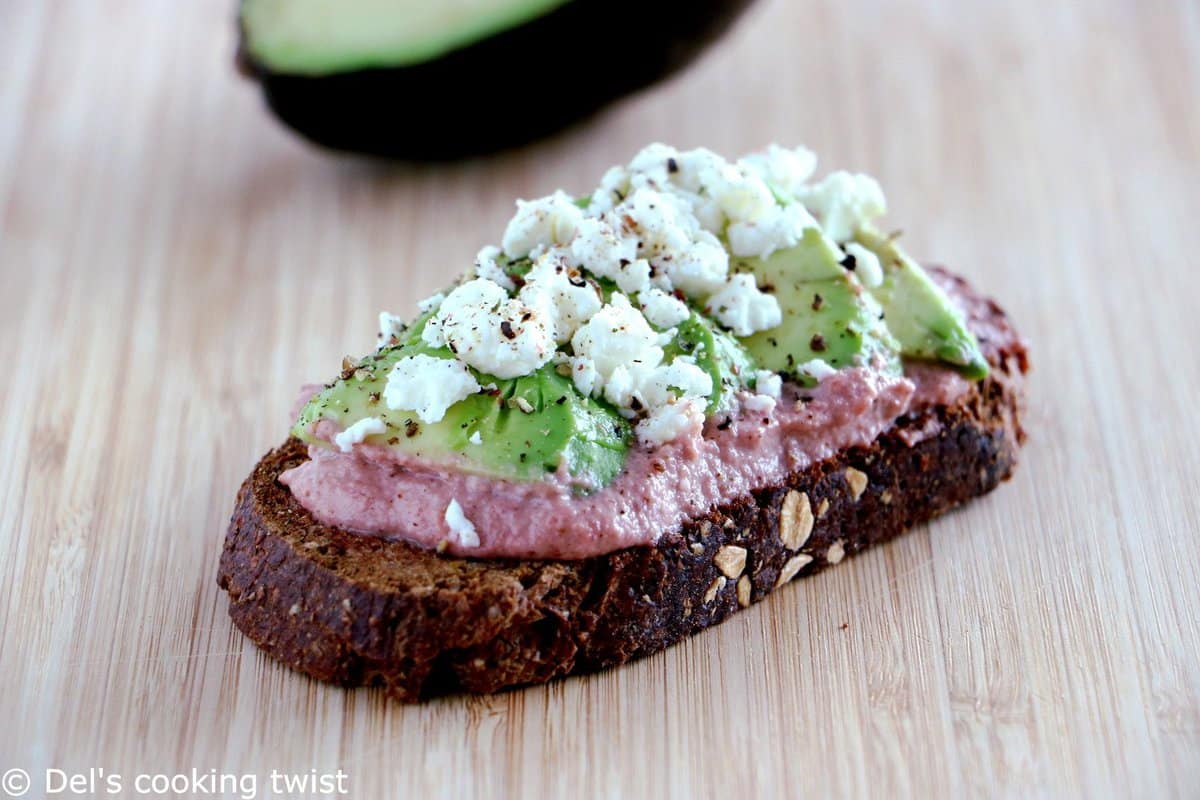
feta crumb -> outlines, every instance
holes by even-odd
[[[768,413],[774,409],[777,403],[776,398],[761,394],[750,394],[744,396],[742,400],[742,408],[753,413]]]
[[[676,195],[645,187],[636,189],[610,213],[623,223],[623,228],[637,237],[637,255],[647,258],[653,263],[657,257],[670,255],[687,250],[690,246],[692,236],[698,232],[698,227],[685,201]]]
[[[500,286],[489,280],[476,279],[460,285],[446,297],[433,320],[445,341],[459,360],[481,371],[502,378],[512,378],[530,374],[552,357],[555,347],[551,320],[547,320],[543,309],[531,308],[519,300],[510,298]]]
[[[820,217],[825,233],[836,242],[849,241],[860,227],[886,212],[886,200],[879,184],[870,176],[839,171],[830,174],[817,184],[802,189],[796,194],[800,200]]]
[[[386,432],[387,426],[383,420],[377,417],[367,417],[357,421],[337,434],[334,438],[334,443],[342,453],[349,453],[354,445],[363,442],[368,435],[380,434]]]
[[[521,258],[528,255],[537,248],[565,244],[573,238],[583,217],[583,212],[568,195],[559,190],[552,195],[531,201],[518,200],[516,214],[508,224],[502,242],[503,252],[511,258]]]
[[[879,287],[883,281],[883,272],[881,264],[876,254],[860,244],[854,242],[844,245],[844,251],[855,259],[855,273],[865,288],[871,289]]]
[[[417,306],[420,313],[425,314],[439,307],[446,297],[443,293],[438,292],[418,302]]]
[[[636,416],[639,411],[655,409],[681,398],[704,398],[711,395],[713,387],[711,376],[690,358],[682,356],[665,365],[628,364],[618,366],[603,384],[604,397],[628,417]]]
[[[466,365],[455,359],[443,359],[421,354],[404,358],[396,363],[389,374],[383,394],[388,409],[413,411],[423,423],[435,423],[443,419],[448,408],[480,390],[480,386]]]
[[[828,363],[822,359],[812,359],[797,366],[797,372],[817,380],[818,382],[831,375],[835,374],[837,370]]]
[[[817,157],[810,149],[800,147],[790,150],[771,143],[765,152],[751,154],[740,159],[737,163],[744,169],[757,175],[775,189],[789,196],[793,196],[811,177],[816,169]]]
[[[675,162],[675,170],[678,169],[678,160],[679,153],[674,147],[661,143],[653,143],[648,145],[636,154],[630,163],[629,168],[630,172],[644,175],[659,184],[665,185],[670,179],[672,173],[671,164]]]
[[[588,217],[579,222],[576,234],[569,246],[572,266],[581,267],[600,277],[618,280],[622,274],[624,267],[632,263],[637,257],[637,240],[614,227],[606,219]]]
[[[776,399],[781,396],[782,386],[782,378],[777,374],[768,370],[758,370],[755,374],[755,390],[757,394],[764,395]]]
[[[698,193],[703,189],[702,176],[710,171],[718,168],[725,160],[721,156],[706,148],[696,148],[678,154],[677,159],[678,172],[673,176],[674,183],[682,189],[692,193]]]
[[[379,312],[379,332],[378,336],[382,343],[386,344],[398,339],[401,334],[405,331],[406,325],[403,318],[385,311]]]
[[[646,319],[653,325],[659,328],[666,329],[675,327],[690,317],[691,312],[686,304],[674,296],[655,287],[650,287],[637,294],[637,300]]]
[[[793,203],[785,207],[777,207],[757,219],[730,224],[726,233],[732,253],[737,256],[767,258],[775,251],[795,246],[801,239],[806,228],[819,228],[818,223],[801,203]]]
[[[591,215],[599,215],[611,210],[623,197],[627,193],[629,184],[629,172],[624,167],[615,166],[608,169],[602,177],[599,185],[590,198],[587,213]]]
[[[722,161],[721,165],[710,167],[701,173],[701,180],[707,192],[718,205],[730,222],[744,222],[761,217],[776,207],[776,200],[769,188],[757,175],[748,174],[746,170]]]
[[[782,322],[782,312],[778,301],[773,295],[767,294],[758,289],[753,274],[739,273],[730,277],[725,287],[707,300],[705,310],[737,336],[748,336],[756,332],[773,328]]]
[[[695,434],[701,430],[704,419],[704,402],[689,398],[674,403],[661,406],[651,411],[636,427],[636,433],[640,443],[650,446],[656,446],[675,439],[684,434]]]
[[[515,287],[513,280],[500,266],[498,260],[502,254],[501,249],[493,245],[489,245],[480,249],[476,256],[475,263],[475,276],[492,281],[508,292],[514,291]]]
[[[532,309],[536,309],[552,331],[556,343],[562,344],[567,342],[582,323],[600,310],[602,303],[598,288],[577,269],[570,268],[562,258],[551,251],[538,258],[533,267],[525,276],[525,283],[518,295],[518,299]]]
[[[641,312],[633,308],[626,296],[615,292],[610,301],[577,330],[571,341],[575,357],[589,360],[601,379],[606,380],[618,366],[640,363],[653,366],[661,362],[664,353],[657,343],[658,335],[650,326]]]
[[[585,396],[591,396],[596,391],[599,377],[594,361],[586,357],[575,356],[570,358],[570,362],[572,382],[578,391]]]
[[[690,296],[702,296],[713,292],[723,286],[728,275],[729,255],[718,239],[710,232],[701,230],[691,245],[675,254],[671,261],[664,263],[664,269],[672,284]]]
[[[481,435],[479,431],[474,431],[471,435],[468,440],[470,444],[474,445],[478,445],[482,444],[482,440]]]
[[[445,510],[444,519],[452,534],[456,536],[459,542],[463,547],[470,548],[479,547],[480,541],[474,525],[465,515],[460,505],[456,499],[452,499]]]

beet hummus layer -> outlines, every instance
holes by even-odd
[[[686,520],[759,488],[781,482],[791,473],[852,446],[869,444],[907,410],[951,402],[970,386],[950,368],[922,365],[903,378],[863,368],[847,369],[829,376],[811,391],[788,385],[774,408],[760,408],[759,398],[743,393],[738,410],[710,418],[703,426],[655,449],[637,447],[630,451],[623,471],[610,485],[588,496],[575,495],[567,482],[554,475],[546,482],[515,482],[462,473],[406,458],[387,447],[361,445],[346,453],[319,446],[310,446],[310,460],[279,477],[300,503],[323,524],[441,549],[458,556],[575,559],[595,556],[632,546],[652,544]],[[443,513],[456,500],[475,528],[480,544],[465,547],[446,523]],[[321,438],[337,433],[332,422]]]

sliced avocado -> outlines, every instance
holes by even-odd
[[[407,455],[481,475],[505,479],[536,480],[564,464],[569,474],[589,490],[604,486],[622,469],[631,438],[631,425],[605,404],[580,395],[569,378],[558,374],[550,364],[530,375],[506,381],[478,373],[480,385],[496,385],[493,391],[470,396],[450,407],[442,421],[424,424],[410,411],[388,409],[382,398],[390,369],[402,358],[420,354],[452,359],[449,349],[428,347],[419,337],[425,320],[420,320],[406,332],[405,340],[349,366],[335,382],[312,398],[304,408],[291,433],[305,442],[333,446],[312,436],[312,424],[325,417],[346,427],[364,417],[379,417],[388,427],[387,432],[367,437],[367,443],[387,446]]]
[[[687,65],[731,25],[753,0],[695,0],[689,3],[646,3],[641,0],[241,0],[239,59],[244,70],[261,83],[268,105],[283,122],[311,140],[326,147],[408,159],[453,158],[524,144],[584,118],[616,99],[654,83]],[[565,69],[570,73],[569,89],[556,91],[552,75]]]
[[[707,414],[712,414],[725,409],[731,404],[734,394],[744,383],[744,377],[754,372],[756,368],[754,361],[741,342],[727,332],[721,330],[709,319],[694,311],[692,315],[677,327],[677,336],[664,349],[664,361],[670,361],[679,356],[689,356],[694,358],[697,365],[708,373],[713,383],[713,391],[707,406]]]
[[[881,285],[871,291],[884,310],[887,327],[900,343],[902,353],[907,356],[943,361],[955,366],[967,377],[974,380],[988,375],[988,365],[976,339],[967,326],[961,312],[926,272],[899,247],[893,239],[873,229],[864,228],[855,236],[858,242],[876,254],[883,269],[884,279]]]
[[[438,0],[434,2],[410,0],[242,0],[241,20],[249,53],[257,62],[283,73],[314,75],[381,67],[396,67],[424,62],[528,22],[565,4],[568,0]]]
[[[840,263],[838,251],[816,229],[808,228],[797,246],[776,252],[766,259],[754,258],[742,260],[735,265],[736,269],[753,272],[760,287],[775,294],[784,315],[780,326],[743,338],[741,342],[762,368],[787,373],[807,382],[807,377],[797,369],[808,360],[821,359],[837,369],[865,363],[875,352],[894,355],[895,343],[879,323],[879,307]],[[898,364],[896,358],[888,357],[889,363]]]

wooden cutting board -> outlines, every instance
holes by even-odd
[[[1200,786],[1200,424],[1200,5],[1188,2],[765,1],[695,70],[565,135],[516,153],[444,166],[383,166],[313,151],[271,121],[253,87],[233,74],[232,2],[9,0],[0,6],[0,365],[0,721],[0,768],[29,770],[37,796],[47,768],[121,775],[129,797],[137,774],[253,774],[264,797],[271,773],[344,773],[352,797],[504,796],[1195,797]],[[488,698],[455,697],[412,708],[391,704],[377,691],[328,688],[274,665],[232,628],[213,576],[236,486],[263,450],[282,440],[294,390],[337,369],[342,354],[368,351],[378,310],[409,311],[499,234],[516,197],[585,188],[652,139],[735,154],[775,141],[813,146],[826,164],[874,173],[889,190],[891,217],[915,254],[953,265],[1006,305],[1033,345],[1031,438],[1015,480],[971,507],[772,597],[695,639],[618,671]]]

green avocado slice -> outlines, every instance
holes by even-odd
[[[753,272],[761,289],[773,292],[781,307],[783,319],[780,325],[740,340],[761,368],[787,374],[806,383],[813,381],[800,369],[805,362],[818,358],[837,369],[866,363],[878,352],[893,369],[899,369],[895,342],[880,321],[880,307],[841,264],[838,252],[819,231],[810,227],[796,246],[773,253],[770,257],[744,259],[734,265],[738,270]]]
[[[961,312],[930,276],[889,237],[874,229],[864,228],[856,236],[856,240],[879,257],[884,277],[882,285],[870,291],[884,309],[887,327],[900,343],[902,353],[907,356],[946,362],[958,368],[965,377],[976,380],[988,375],[988,365],[975,337],[968,328]]]
[[[454,357],[448,349],[428,347],[419,337],[428,315],[413,324],[399,345],[384,348],[348,367],[339,378],[312,398],[303,409],[291,433],[311,445],[334,446],[313,436],[312,425],[324,417],[347,427],[365,417],[379,417],[387,426],[387,432],[367,437],[367,443],[382,445],[433,464],[500,479],[537,480],[563,466],[584,491],[603,487],[621,471],[631,440],[631,425],[607,405],[579,394],[569,377],[559,375],[550,363],[530,375],[506,380],[476,372],[478,383],[495,389],[467,397],[450,407],[440,422],[422,423],[413,411],[389,410],[382,396],[391,368],[402,358],[420,354],[449,359]]]
[[[757,366],[746,348],[732,335],[722,330],[707,318],[694,311],[692,315],[678,326],[676,337],[664,348],[664,362],[669,362],[678,356],[693,357],[698,366],[706,371],[712,379],[713,391],[706,409],[709,415],[725,410],[731,405],[736,392],[744,385],[746,376],[754,372]]]
[[[409,66],[431,60],[537,18],[570,1],[561,0],[244,0],[241,7],[241,21],[247,49],[256,61],[278,72],[302,75],[318,75],[372,68]]]

